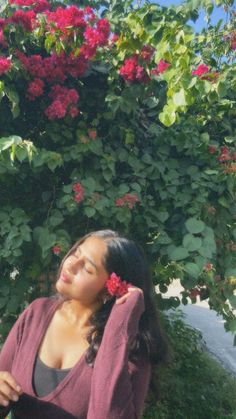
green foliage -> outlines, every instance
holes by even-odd
[[[147,400],[146,407],[143,414],[143,419],[168,419],[172,418],[181,419],[200,419],[220,419],[224,418],[231,419],[235,419],[236,399],[236,387],[235,378],[228,373],[224,369],[218,362],[211,358],[205,350],[205,346],[200,333],[196,330],[185,324],[183,320],[183,314],[179,310],[167,317],[163,317],[163,324],[168,335],[173,350],[172,360],[167,368],[160,369],[157,375],[160,389],[158,397],[150,390]]]
[[[132,1],[78,1],[79,7],[89,5],[100,11],[109,20],[112,32],[118,34],[118,40],[99,50],[83,77],[68,77],[62,86],[78,90],[80,114],[74,119],[68,115],[60,119],[49,120],[44,112],[49,103],[47,91],[34,101],[28,100],[26,93],[31,77],[23,67],[15,53],[17,48],[26,54],[39,54],[48,58],[51,52],[70,49],[79,39],[73,40],[71,45],[55,40],[50,33],[45,33],[43,25],[30,33],[12,25],[3,31],[8,44],[1,54],[13,57],[13,67],[0,78],[0,184],[1,188],[0,233],[0,254],[1,280],[5,290],[0,303],[0,317],[5,316],[0,328],[3,335],[12,320],[33,297],[50,291],[59,262],[78,237],[91,230],[110,227],[127,233],[145,247],[152,268],[154,281],[164,294],[173,278],[179,278],[185,289],[181,299],[184,304],[193,290],[198,290],[202,299],[209,298],[209,305],[224,316],[227,328],[235,332],[234,316],[236,275],[235,174],[236,131],[235,122],[235,50],[231,47],[235,29],[235,20],[229,1],[216,2],[227,8],[229,18],[226,23],[212,26],[210,16],[214,3],[210,1],[189,1],[177,7],[164,8],[148,2],[135,8]],[[155,49],[151,64],[141,62],[150,79],[149,83],[124,81],[119,72],[126,59],[136,54],[140,56],[145,44]],[[187,22],[195,18],[203,5],[209,18],[209,27],[196,35]],[[180,299],[164,299],[158,294],[159,307],[179,306]],[[162,60],[171,65],[162,73],[152,76],[152,70]],[[191,74],[203,62],[210,70],[203,77]],[[81,184],[84,194],[79,202],[75,200],[74,184]],[[12,14],[9,4],[1,6],[1,18]],[[14,310],[6,310],[7,301],[15,301]],[[13,280],[10,275],[15,267],[20,274]],[[56,245],[61,251],[59,256],[52,251]],[[221,147],[227,147],[228,152],[224,153]],[[229,159],[221,160],[226,153]]]

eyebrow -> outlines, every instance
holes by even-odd
[[[98,271],[98,267],[97,266],[88,256],[84,255],[87,260],[94,266],[97,271]],[[79,249],[81,253],[81,245],[78,245],[76,249],[75,250],[75,251]]]

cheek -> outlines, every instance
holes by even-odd
[[[76,278],[74,284],[76,289],[81,292],[86,292],[96,293],[100,291],[103,287],[104,286],[102,281],[98,278],[87,274],[80,275],[79,273]]]

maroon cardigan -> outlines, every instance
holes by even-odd
[[[49,394],[43,397],[37,397],[32,386],[32,381],[34,365],[39,348],[50,321],[61,301],[54,298],[38,298],[29,305],[19,317],[9,334],[0,354],[0,371],[10,371],[22,388],[23,393],[17,402],[10,402],[9,407],[0,407],[0,418],[4,418],[8,412],[12,409],[17,418],[26,419],[139,419],[142,414],[151,376],[151,364],[144,360],[136,364],[129,361],[129,344],[137,334],[140,317],[144,310],[144,298],[140,292],[134,291],[122,305],[114,304],[104,330],[103,338],[93,366],[89,366],[85,360],[85,352],[76,364],[54,390]]]

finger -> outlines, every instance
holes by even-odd
[[[118,299],[116,300],[116,304],[121,304],[125,302],[129,294],[128,292],[127,294],[126,294]]]
[[[2,406],[7,407],[9,404],[9,400],[7,398],[0,394],[0,406]]]
[[[138,291],[142,293],[143,292],[140,288],[136,287],[130,287],[129,286],[128,291]]]
[[[8,383],[1,381],[0,384],[0,391],[1,395],[5,400],[9,401],[11,400],[17,402],[19,398],[19,395],[13,390],[11,386],[8,385]]]
[[[16,393],[21,394],[22,392],[22,390],[20,386],[16,381],[12,375],[9,372],[5,371],[0,373],[0,380],[7,382],[9,385]]]

